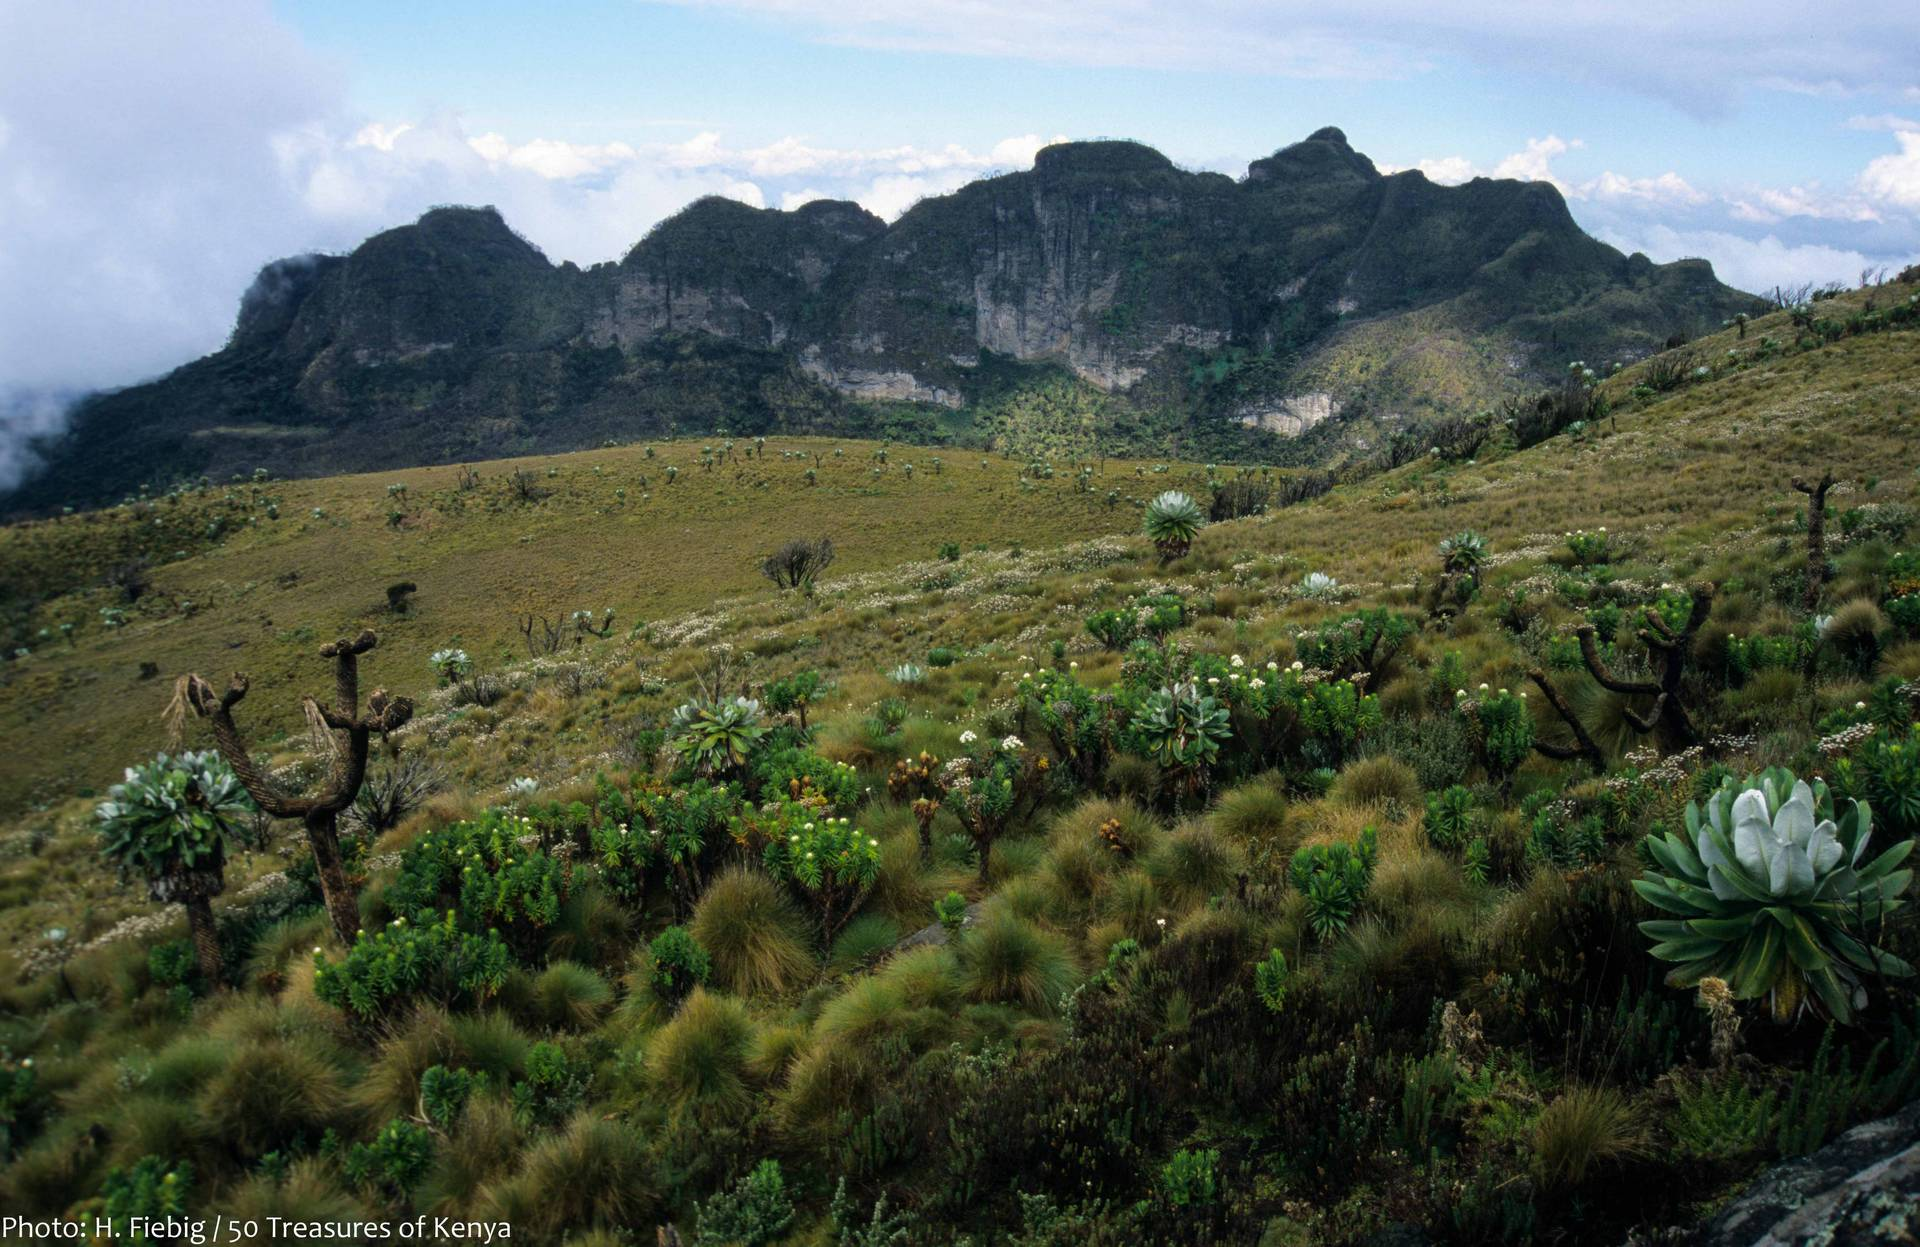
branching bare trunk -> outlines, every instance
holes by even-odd
[[[365,630],[353,641],[344,638],[321,647],[319,656],[333,660],[335,668],[334,703],[330,708],[311,696],[303,699],[308,719],[323,731],[330,747],[329,772],[316,793],[298,798],[281,791],[254,761],[233,717],[233,709],[246,696],[250,686],[247,676],[236,672],[225,692],[216,694],[210,683],[196,674],[182,678],[183,699],[199,716],[209,720],[217,746],[258,807],[273,818],[301,819],[314,853],[323,895],[338,938],[350,945],[359,927],[358,902],[345,872],[337,834],[336,816],[351,805],[364,781],[371,734],[384,735],[401,727],[412,717],[412,702],[377,689],[367,697],[367,714],[359,714],[357,657],[375,647],[376,635]]]
[[[1584,759],[1597,775],[1605,770],[1605,756],[1557,687],[1551,683],[1543,671],[1535,669],[1528,672],[1528,677],[1540,690],[1550,705],[1573,734],[1576,744],[1570,748],[1535,739],[1534,746],[1536,751],[1547,757],[1565,761]]]
[[[1635,731],[1645,734],[1660,728],[1670,744],[1690,745],[1698,742],[1699,736],[1681,700],[1681,686],[1693,639],[1708,617],[1714,592],[1712,585],[1697,585],[1691,589],[1691,608],[1685,626],[1676,633],[1655,607],[1646,608],[1647,627],[1638,630],[1638,636],[1655,656],[1659,670],[1658,680],[1628,680],[1612,673],[1598,651],[1594,627],[1585,624],[1576,630],[1584,663],[1596,681],[1610,691],[1631,696],[1653,696],[1656,702],[1645,716],[1628,707],[1623,707],[1624,718]]]
[[[1827,494],[1836,481],[1830,471],[1824,473],[1818,482],[1811,483],[1796,477],[1790,482],[1793,489],[1809,497],[1807,521],[1807,568],[1803,608],[1810,613],[1816,609],[1827,577],[1828,568],[1825,553],[1825,527]]]

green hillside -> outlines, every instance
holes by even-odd
[[[1920,1095],[1919,930],[1899,901],[1920,816],[1920,595],[1919,290],[1890,284],[1755,318],[1601,378],[1581,375],[1422,449],[1389,443],[1327,493],[1288,506],[1290,473],[1068,457],[1093,410],[1056,391],[1002,409],[1037,430],[1034,461],[821,440],[692,444],[682,441],[496,464],[301,481],[255,481],[6,530],[0,552],[24,648],[0,693],[11,820],[0,842],[7,955],[0,1203],[27,1216],[174,1210],[345,1221],[439,1214],[512,1224],[513,1242],[650,1243],[669,1224],[689,1243],[880,1244],[1611,1242],[1697,1223],[1760,1170]],[[264,771],[299,786],[342,764],[307,733],[297,697],[328,682],[319,645],[369,627],[361,678],[416,699],[406,726],[373,742],[372,790],[417,789],[348,823],[346,870],[367,935],[337,939],[298,823],[235,817],[209,948],[188,943],[181,911],[102,865],[94,811],[113,772],[162,748],[174,675],[253,676],[237,718]],[[1167,488],[1265,510],[1154,548],[1142,506]],[[810,594],[772,589],[757,564],[784,539],[824,535],[839,554]],[[518,616],[608,609],[613,628],[528,660]],[[1810,490],[1826,475],[1823,557],[1809,576]],[[427,655],[452,647],[476,663],[438,688]],[[1798,822],[1791,779],[1819,779],[1817,816]],[[129,606],[122,587],[145,552],[151,585]],[[395,581],[416,585],[404,614],[384,600]]]

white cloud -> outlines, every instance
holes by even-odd
[[[1849,118],[1847,124],[1850,129],[1872,131],[1920,131],[1920,121],[1888,113],[1873,115],[1857,115]]]
[[[1565,141],[1552,133],[1541,139],[1528,139],[1523,150],[1507,156],[1494,167],[1491,175],[1496,178],[1509,178],[1530,181],[1543,181],[1564,187],[1551,168],[1552,159],[1584,144],[1581,140]]]
[[[1760,187],[1729,197],[1730,211],[1736,219],[1769,225],[1793,217],[1832,221],[1869,222],[1880,220],[1880,215],[1872,206],[1851,193],[1828,191],[1816,182],[1805,185],[1772,188]]]
[[[1741,289],[1761,293],[1778,285],[1793,286],[1809,282],[1821,284],[1836,281],[1852,284],[1863,270],[1883,263],[1860,251],[1821,244],[1790,244],[1771,234],[1756,240],[1723,230],[1683,230],[1660,224],[1651,224],[1630,235],[1602,229],[1599,236],[1625,251],[1641,251],[1660,263],[1683,258],[1704,258],[1711,262],[1719,279]]]
[[[1412,166],[1437,184],[1458,185],[1479,176],[1545,182],[1557,187],[1568,199],[1637,200],[1652,204],[1691,206],[1706,202],[1709,197],[1672,170],[1652,177],[1633,177],[1608,170],[1587,181],[1573,181],[1561,175],[1553,166],[1554,159],[1586,145],[1582,139],[1566,140],[1552,133],[1542,138],[1529,138],[1522,149],[1499,160],[1490,170],[1483,170],[1463,156],[1422,159]],[[1394,166],[1382,165],[1384,172],[1398,172]]]
[[[1414,166],[1430,180],[1443,185],[1458,185],[1482,175],[1466,157],[1455,156],[1435,159],[1422,159]],[[1398,171],[1387,167],[1385,171],[1391,172]]]
[[[1911,130],[1902,130],[1895,135],[1900,148],[1898,153],[1877,157],[1868,164],[1860,178],[1861,190],[1871,198],[1910,209],[1920,209],[1920,125]]]
[[[1634,199],[1660,204],[1683,205],[1698,205],[1707,202],[1708,196],[1692,186],[1676,173],[1671,171],[1649,178],[1632,178],[1608,171],[1585,185],[1583,193],[1604,199]]]

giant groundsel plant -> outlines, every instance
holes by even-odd
[[[1819,779],[1809,785],[1781,767],[1741,780],[1729,779],[1704,803],[1688,804],[1685,837],[1671,831],[1647,838],[1646,849],[1655,866],[1633,884],[1643,898],[1674,917],[1640,923],[1657,958],[1677,963],[1667,981],[1689,987],[1710,976],[1725,979],[1740,999],[1770,996],[1776,1017],[1786,1018],[1810,995],[1839,1022],[1865,1004],[1867,977],[1912,975],[1912,966],[1869,942],[1911,881],[1911,871],[1898,869],[1914,846],[1910,838],[1870,857],[1871,811],[1866,802],[1851,801],[1836,819],[1833,798]]]

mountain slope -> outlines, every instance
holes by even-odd
[[[1774,921],[1814,912],[1823,943],[1726,958],[1728,990],[1676,977],[1639,881],[1671,855],[1643,848],[1725,780],[1777,765],[1871,799],[1872,855],[1907,851],[1920,651],[1916,580],[1920,291],[1896,284],[1760,318],[1602,382],[1611,412],[1521,451],[1502,433],[1466,456],[1427,456],[1276,513],[1208,526],[1172,560],[1137,536],[1057,543],[1139,524],[1138,494],[1205,482],[1201,469],[1110,461],[1091,495],[1064,473],[889,449],[774,439],[703,468],[687,444],[587,452],[471,483],[451,468],[235,487],[0,530],[0,566],[75,585],[39,618],[87,621],[0,668],[0,757],[72,776],[0,827],[0,1037],[11,1106],[0,1198],[31,1217],[88,1216],[146,1181],[194,1215],[433,1216],[451,1200],[539,1245],[692,1232],[754,1197],[781,1244],[836,1242],[850,1223],[917,1243],[1618,1242],[1675,1235],[1756,1172],[1920,1094],[1912,979],[1875,973],[1832,1027],[1806,973],[1839,960],[1827,930],[1920,958],[1915,908],[1869,916],[1789,890],[1725,907],[1701,938],[1767,941]],[[320,643],[366,623],[380,632],[360,679],[418,699],[413,720],[377,746],[376,781],[433,784],[346,842],[366,933],[336,938],[297,825],[265,821],[263,846],[229,854],[212,912],[224,963],[184,939],[181,907],[106,869],[85,767],[101,773],[160,747],[165,680],[137,681],[136,662],[255,677],[241,717],[256,755],[290,786],[309,783],[330,754],[305,734],[296,696],[325,675]],[[1597,683],[1571,630],[1591,625],[1610,669],[1631,679],[1669,660],[1644,640],[1692,609],[1676,695],[1702,740],[1638,733],[1626,711],[1655,701]],[[79,557],[163,530],[190,544],[118,627],[98,626]],[[650,618],[535,661],[499,661],[515,631],[505,587]],[[802,522],[836,523],[849,562],[805,595],[756,588],[739,546]],[[739,763],[661,729],[702,684],[763,699],[739,711]],[[1808,506],[1791,482],[1831,473],[1827,582],[1806,594]],[[1472,588],[1438,611],[1439,539],[1470,528],[1485,540]],[[490,685],[434,689],[426,651],[466,646]],[[1597,741],[1594,767],[1528,745],[1568,741],[1551,689]],[[1218,752],[1178,754],[1168,708],[1185,700]],[[420,581],[412,614],[387,613],[368,566]],[[1123,650],[1127,620],[1172,630]],[[829,862],[795,869],[804,836]],[[259,517],[198,537],[218,514]]]
[[[51,468],[0,504],[19,511],[114,500],[141,485],[266,468],[301,475],[566,449],[679,431],[889,433],[919,440],[981,442],[974,417],[995,398],[1066,374],[1144,417],[1114,450],[1297,460],[1279,437],[1336,411],[1386,426],[1479,404],[1557,372],[1570,359],[1636,359],[1677,332],[1691,336],[1758,302],[1718,283],[1702,261],[1655,265],[1585,236],[1550,184],[1484,180],[1443,188],[1412,171],[1384,177],[1331,127],[1251,165],[1244,179],[1183,171],[1149,147],[1114,140],[1047,147],[1030,171],[986,179],[916,205],[890,226],[852,204],[819,201],[786,213],[707,198],[660,224],[617,264],[552,266],[491,209],[437,209],[340,257],[308,257],[269,265],[246,296],[229,346],[157,381],[88,400],[64,437],[43,449]],[[1376,340],[1413,348],[1422,366],[1387,368]]]

